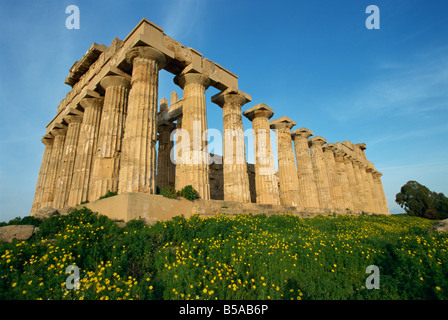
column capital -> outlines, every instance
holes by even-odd
[[[366,162],[365,164],[364,162],[357,159],[354,161],[358,162],[358,164],[360,168],[365,168],[363,169],[367,168]]]
[[[273,116],[274,112],[272,108],[263,103],[260,103],[243,112],[243,115],[251,121],[258,117],[263,117],[269,119]]]
[[[130,89],[131,85],[131,81],[130,78],[118,75],[108,75],[103,78],[100,82],[100,86],[105,90],[109,87],[114,86],[124,87],[128,89]]]
[[[331,152],[335,152],[336,150],[337,149],[335,144],[333,143],[327,143],[322,146],[324,147],[322,147],[324,152],[327,151]]]
[[[308,144],[310,148],[313,147],[322,147],[327,141],[326,139],[320,136],[316,136],[308,139]]]
[[[381,178],[383,174],[379,171],[375,169],[372,171],[372,173],[373,175],[379,178]]]
[[[94,107],[101,108],[104,99],[101,97],[99,98],[85,98],[81,99],[79,103],[84,109],[85,110],[89,108]]]
[[[43,136],[41,140],[42,143],[46,146],[52,145],[54,141],[54,138],[50,138],[46,136]]]
[[[296,129],[292,131],[291,130],[291,135],[294,140],[297,137],[301,137],[307,139],[311,136],[315,135],[314,134],[312,131],[306,128],[302,127],[303,128]]]
[[[296,122],[295,122],[288,117],[287,116],[283,116],[281,117],[276,119],[269,122],[270,128],[273,129],[285,129],[289,131],[290,129],[296,125]]]
[[[176,124],[175,124],[172,122],[165,120],[161,120],[163,121],[158,121],[157,126],[160,129],[167,129],[174,130],[176,128]]]
[[[353,144],[353,146],[357,147],[363,151],[367,149],[367,147],[365,143],[360,143],[356,144]]]
[[[164,54],[158,50],[152,47],[148,46],[136,46],[128,51],[126,54],[126,59],[128,63],[132,65],[134,61],[135,58],[143,58],[153,60],[155,60],[157,64],[159,70],[160,70],[165,66],[166,62],[166,58]]]
[[[67,132],[67,127],[63,127],[65,128],[55,128],[51,129],[50,133],[52,133],[50,134],[54,136],[57,137],[55,136],[65,135]]]
[[[63,117],[63,119],[66,123],[70,125],[72,123],[81,123],[83,118],[83,115],[67,115]]]
[[[209,78],[203,74],[201,73],[190,72],[188,73],[182,73],[173,78],[174,83],[183,89],[184,89],[185,85],[193,83],[202,85],[203,86],[207,89],[211,84],[211,82]]]
[[[237,104],[241,107],[252,100],[251,96],[246,93],[239,90],[235,88],[229,88],[211,97],[211,101],[216,104],[222,108],[226,104]]]
[[[337,147],[334,151],[335,158],[340,159],[346,158],[347,154],[346,152],[338,148]]]

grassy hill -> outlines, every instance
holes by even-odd
[[[40,224],[38,233],[28,242],[0,243],[0,299],[264,299],[448,299],[448,234],[427,233],[433,222],[425,219],[403,216],[359,216],[319,217],[304,219],[289,215],[241,215],[234,217],[220,216],[205,219],[195,216],[189,219],[180,217],[148,227],[140,221],[132,221],[121,227],[107,217],[95,214],[83,208],[65,216],[57,216],[45,220]],[[69,274],[65,271],[69,265],[77,265],[80,273],[80,290],[67,289],[66,281]],[[366,279],[371,275],[365,271],[370,264],[378,266],[380,273],[380,289],[366,289]]]

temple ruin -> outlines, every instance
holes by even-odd
[[[83,204],[94,209],[101,208],[100,201],[112,203],[102,214],[121,217],[107,212],[123,202],[128,207],[119,209],[133,212],[120,218],[127,220],[139,216],[148,219],[161,219],[154,211],[170,207],[177,214],[184,213],[155,193],[170,184],[179,190],[186,185],[192,185],[202,198],[191,203],[182,202],[182,210],[205,215],[230,210],[234,213],[289,213],[310,215],[327,212],[389,214],[381,179],[382,175],[366,157],[364,143],[353,144],[349,141],[330,143],[307,128],[292,129],[297,123],[285,115],[271,121],[275,110],[261,102],[242,112],[241,108],[252,101],[251,96],[239,89],[237,76],[192,48],[187,48],[164,33],[160,27],[143,18],[124,40],[114,39],[109,47],[94,43],[80,60],[74,63],[65,82],[73,88],[60,103],[55,117],[51,120],[41,141],[45,147],[37,183],[31,215],[41,208],[49,206],[56,209]],[[221,91],[210,99],[213,104],[223,109],[223,146],[222,164],[208,164],[207,141],[194,139],[194,129],[202,133],[207,129],[206,90],[211,86]],[[169,99],[158,97],[159,71],[163,69],[174,75],[173,82],[184,91],[180,99],[174,91]],[[254,164],[246,163],[242,116],[252,121],[254,145]],[[270,131],[275,130],[278,143],[278,173],[275,169]],[[96,201],[108,191],[117,192],[117,197]],[[172,150],[176,150],[176,164],[170,157]],[[172,138],[174,130],[185,133]],[[185,146],[183,154],[179,153],[181,144]]]

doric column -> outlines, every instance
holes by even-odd
[[[251,202],[245,150],[245,143],[241,111],[241,107],[246,103],[251,101],[251,97],[242,91],[235,89],[228,89],[212,97],[212,101],[218,105],[223,109],[223,177],[224,183],[223,187],[224,195],[224,200],[229,201],[243,202],[246,203]]]
[[[155,194],[156,172],[156,147],[158,95],[158,90],[159,72],[164,66],[166,62],[165,56],[159,51],[151,47],[135,47],[128,52],[126,56],[128,62],[133,66],[131,83],[132,87],[129,93],[129,98],[123,142],[119,178],[119,193],[139,192]]]
[[[67,200],[69,196],[69,193],[72,180],[74,165],[77,152],[79,134],[83,115],[66,115],[63,119],[68,125],[66,137],[64,145],[64,149],[60,164],[59,163],[58,176],[56,182],[54,201],[53,204],[54,208],[63,208],[67,204]]]
[[[360,161],[354,158],[352,158],[352,163],[355,175],[356,182],[357,192],[359,196],[360,206],[360,211],[369,212],[369,204],[367,198],[364,181],[363,180],[360,167],[361,163]]]
[[[243,112],[243,115],[252,121],[254,138],[255,166],[255,176],[256,198],[256,203],[278,205],[280,204],[279,192],[277,180],[275,176],[275,169],[270,136],[269,119],[273,116],[274,112],[271,108],[263,103],[261,103]]]
[[[96,148],[96,153],[94,157],[93,172],[90,184],[89,198],[92,202],[104,195],[109,191],[114,192],[118,192],[118,183],[120,163],[120,157],[122,149],[122,142],[124,126],[130,81],[126,78],[122,76],[115,76],[111,75],[104,78],[100,81],[100,85],[105,89],[105,93]]]
[[[67,203],[68,206],[74,206],[85,202],[89,200],[88,194],[90,186],[89,182],[92,175],[92,167],[96,149],[99,130],[100,125],[101,111],[103,104],[103,98],[84,98],[80,101],[80,105],[84,108],[84,114],[80,130],[78,141],[78,145],[73,172],[73,175],[70,190],[70,194]],[[92,202],[98,198],[93,198]]]
[[[67,129],[66,126],[62,128],[55,128],[51,130],[50,134],[54,136],[53,146],[48,166],[47,176],[43,185],[42,192],[42,203],[41,208],[48,206],[53,206],[54,195],[56,180],[58,173],[59,165],[62,158]]]
[[[387,201],[384,190],[383,185],[381,179],[382,173],[376,170],[373,171],[373,176],[375,184],[380,195],[381,201],[381,207],[382,209],[380,213],[386,214],[389,215],[390,213],[388,206]]]
[[[357,180],[355,175],[354,168],[352,161],[352,157],[348,154],[346,154],[343,158],[345,167],[347,174],[348,182],[350,187],[350,191],[353,203],[353,208],[355,212],[359,212],[363,211],[363,206],[361,196],[357,183]]]
[[[336,168],[337,175],[341,186],[344,203],[343,209],[355,210],[352,197],[351,186],[349,180],[349,174],[347,171],[344,159],[344,155],[345,157],[347,153],[339,149],[334,149],[334,153]]]
[[[202,199],[210,199],[210,190],[208,166],[208,138],[203,136],[207,129],[207,122],[205,92],[210,84],[210,80],[205,76],[199,73],[186,73],[178,75],[174,78],[174,82],[183,89],[183,99],[181,129],[186,134],[182,136],[182,143],[183,147],[181,164],[176,158],[176,189],[180,190],[187,185],[192,185],[193,188],[197,190]]]
[[[332,200],[326,164],[323,153],[322,147],[327,141],[320,136],[316,136],[309,139],[308,140],[314,173],[316,178],[317,189],[319,198],[320,207],[324,209],[332,209]]]
[[[367,162],[366,173],[366,179],[368,183],[369,189],[368,189],[372,196],[373,200],[373,211],[371,212],[377,213],[381,213],[382,209],[381,204],[382,200],[377,188],[373,180],[373,176],[372,173],[374,169],[373,163],[369,162]]]
[[[332,204],[334,209],[345,209],[344,204],[344,198],[343,196],[341,182],[338,175],[336,165],[334,154],[335,148],[334,144],[325,144],[323,147],[324,157],[326,164],[328,177],[330,185],[330,191],[332,198]]]
[[[299,190],[299,184],[291,135],[291,128],[297,124],[286,116],[270,121],[270,128],[275,130],[277,134],[277,150],[280,196],[280,200],[283,205],[294,206],[298,206],[301,204]]]
[[[156,184],[159,189],[162,189],[170,185],[174,187],[175,181],[175,166],[170,157],[174,144],[174,142],[170,140],[171,133],[175,128],[175,123],[164,121],[158,124],[158,137],[159,144],[158,148],[157,171],[157,178]]]
[[[40,169],[39,174],[36,185],[35,194],[31,211],[32,216],[37,210],[41,208],[42,200],[42,194],[44,186],[47,176],[49,168],[49,164],[51,157],[54,139],[53,137],[44,137],[41,141],[45,146]]]
[[[314,134],[313,132],[305,128],[300,128],[291,132],[291,135],[294,142],[299,188],[299,195],[300,205],[306,207],[312,207],[316,208],[320,207],[319,203],[319,199],[316,182],[307,139]]]
[[[375,212],[375,208],[373,195],[372,190],[369,183],[367,171],[367,164],[363,161],[361,161],[359,165],[361,174],[362,182],[364,186],[365,194],[367,201],[368,208],[368,212],[372,212],[371,213]]]

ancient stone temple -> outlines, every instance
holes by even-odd
[[[157,213],[171,210],[175,214],[197,213],[205,215],[222,212],[242,213],[247,212],[310,214],[337,212],[389,214],[381,179],[382,174],[367,160],[363,143],[354,144],[349,141],[330,143],[307,128],[294,129],[296,122],[285,115],[272,120],[274,109],[262,103],[250,106],[242,113],[242,108],[252,101],[252,97],[239,89],[237,76],[192,48],[187,48],[164,33],[162,29],[144,18],[124,40],[114,39],[109,47],[94,43],[80,60],[74,63],[65,82],[73,88],[60,103],[55,116],[47,126],[42,141],[45,147],[35,193],[31,214],[44,207],[50,206],[57,209],[82,204],[117,218],[145,217],[150,220],[160,219]],[[209,154],[206,140],[200,138],[207,129],[207,110],[211,107],[221,107],[223,114],[223,157]],[[193,202],[173,200],[175,204],[155,193],[169,185],[179,190],[191,184],[202,198]],[[158,97],[159,72],[163,69],[174,75],[172,81],[184,91],[180,99],[174,91],[169,100]],[[255,159],[255,164],[247,164],[242,116],[252,121]],[[273,129],[278,140],[277,157],[277,173],[270,135]],[[205,93],[210,86],[220,90],[208,103]],[[117,196],[97,201],[109,191],[117,193]],[[210,163],[211,158],[223,160]]]

